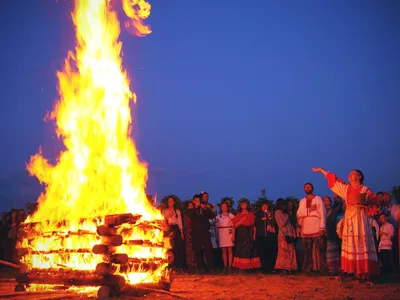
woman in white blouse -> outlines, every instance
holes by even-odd
[[[216,224],[217,242],[222,251],[223,262],[225,271],[230,271],[231,269],[233,257],[232,252],[232,248],[234,245],[233,238],[233,233],[234,229],[233,224],[233,220],[235,216],[229,212],[229,205],[225,202],[220,205],[221,213],[217,215],[216,220]]]
[[[167,203],[168,207],[163,210],[162,213],[165,218],[167,223],[169,227],[169,232],[171,236],[171,241],[174,258],[173,266],[179,269],[183,269],[184,253],[184,242],[183,244],[184,239],[182,222],[182,218],[180,210],[176,206],[175,200],[172,196],[168,198]]]

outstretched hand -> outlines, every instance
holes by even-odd
[[[322,168],[312,168],[312,171],[315,172],[321,172],[322,170]]]

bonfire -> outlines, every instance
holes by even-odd
[[[133,286],[150,285],[168,289],[170,283],[168,241],[163,235],[163,217],[146,196],[147,165],[139,160],[138,153],[131,135],[132,119],[130,105],[136,101],[136,96],[130,89],[128,76],[122,66],[121,52],[122,44],[119,40],[120,26],[114,1],[104,0],[75,0],[75,8],[71,15],[76,31],[76,48],[68,53],[63,70],[57,73],[59,97],[53,110],[47,115],[47,119],[55,121],[57,134],[65,146],[65,150],[60,153],[54,164],[45,158],[42,150],[32,157],[26,167],[30,174],[37,177],[45,189],[38,199],[38,210],[24,222],[19,232],[18,252],[21,258],[16,290],[36,289],[40,287],[47,289],[74,287],[81,291],[89,287],[96,287],[100,295],[111,295]],[[129,19],[124,24],[139,36],[144,36],[152,32],[143,22],[150,14],[150,4],[142,0],[122,0],[122,7]]]

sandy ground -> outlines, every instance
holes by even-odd
[[[333,277],[297,275],[266,275],[254,273],[250,274],[212,275],[192,275],[184,274],[176,275],[168,295],[161,292],[151,292],[144,296],[122,296],[117,299],[161,299],[165,300],[174,299],[272,299],[400,299],[400,281],[398,277],[385,280],[378,280],[376,284],[370,286],[349,279],[343,280]],[[87,295],[79,295],[67,292],[23,293],[18,294],[14,292],[15,282],[10,278],[4,278],[4,271],[0,280],[0,298],[23,300],[27,299],[38,300],[63,299],[96,299]]]

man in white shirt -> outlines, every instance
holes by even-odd
[[[327,243],[325,235],[326,223],[326,211],[324,203],[321,197],[314,194],[314,186],[310,183],[305,183],[304,188],[306,195],[300,202],[297,213],[298,223],[301,227],[301,235],[303,242],[304,256],[303,271],[308,272],[312,270],[325,272],[327,271],[326,256],[326,243]]]

